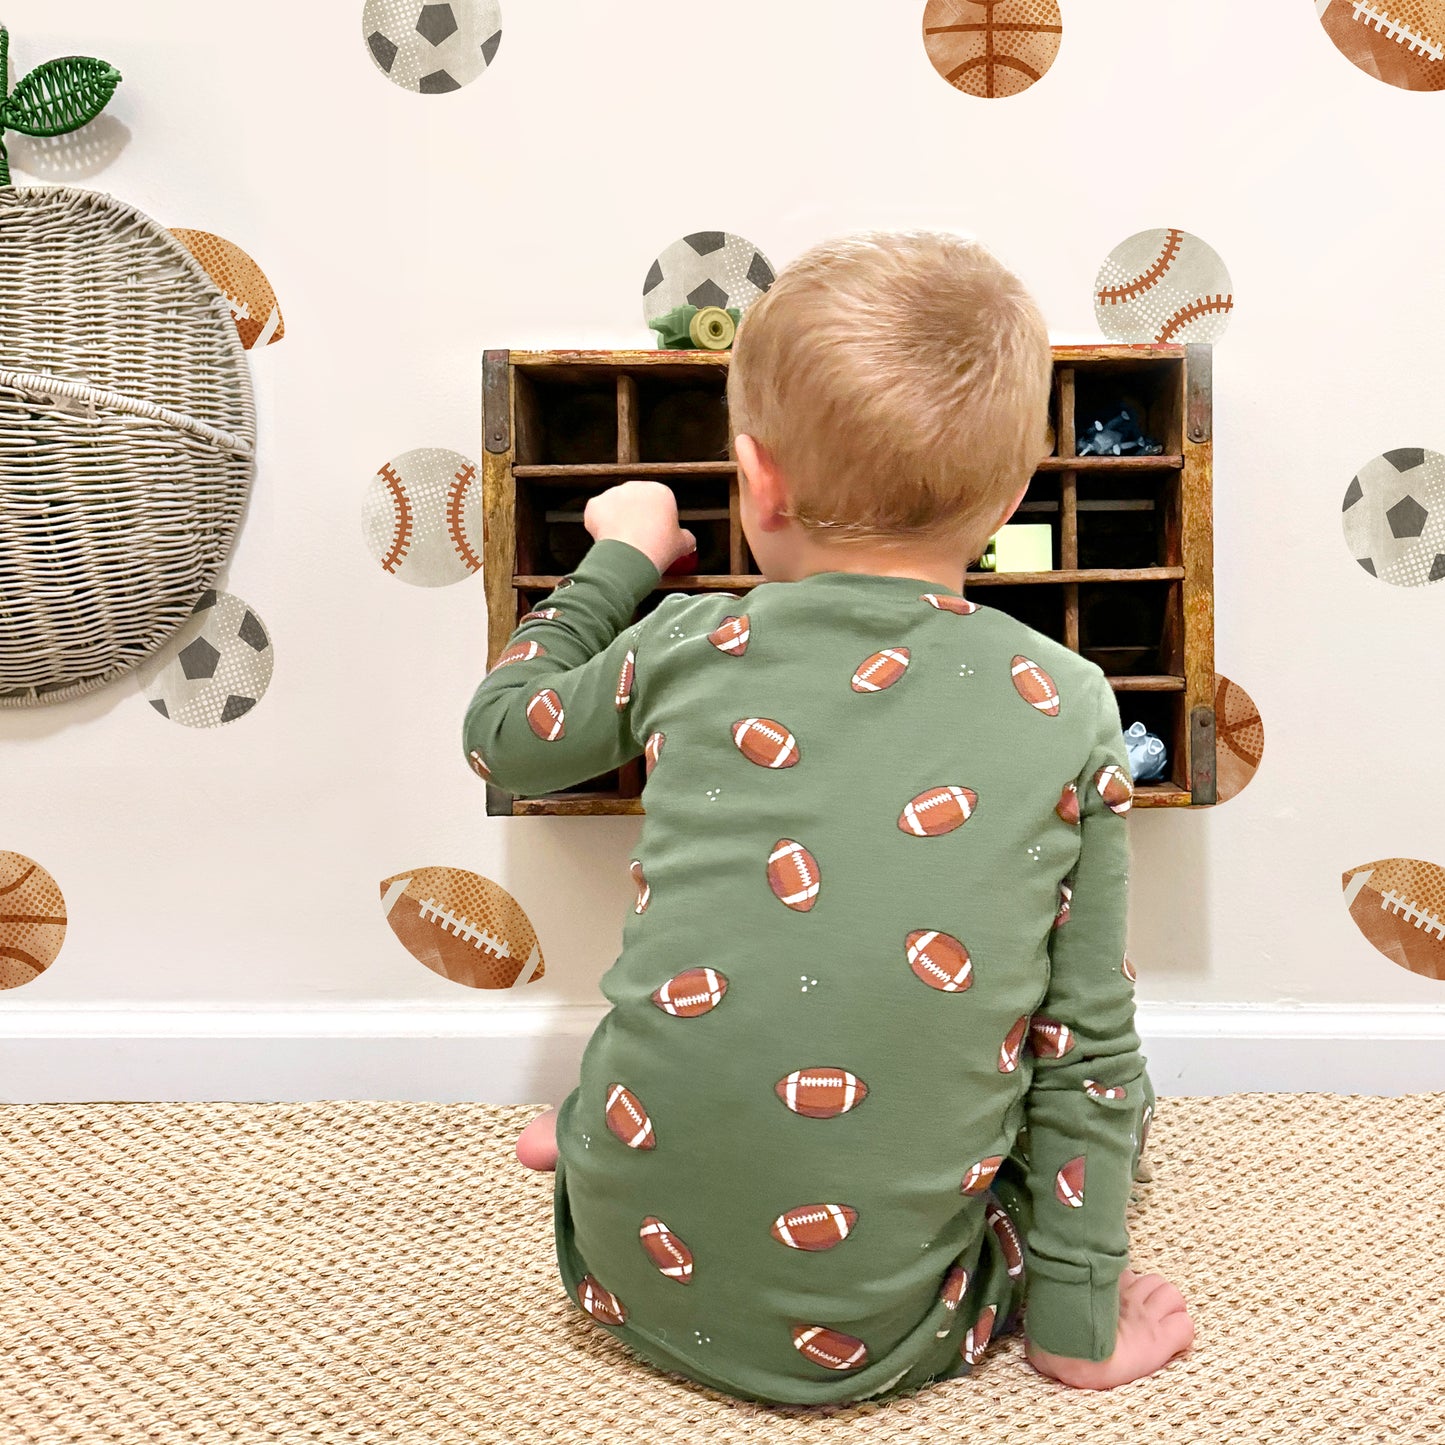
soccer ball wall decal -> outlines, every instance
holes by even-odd
[[[366,0],[362,22],[363,39],[374,62],[386,77],[403,89],[422,94],[441,94],[458,90],[483,74],[496,56],[502,38],[499,0],[452,0],[448,3],[423,3],[419,0]]]

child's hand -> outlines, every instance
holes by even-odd
[[[1194,1327],[1179,1289],[1157,1274],[1140,1275],[1126,1268],[1120,1276],[1120,1314],[1115,1351],[1107,1360],[1096,1362],[1051,1354],[1026,1342],[1026,1355],[1032,1365],[1042,1373],[1074,1388],[1107,1390],[1162,1370],[1175,1356],[1188,1350],[1194,1341]]]
[[[588,501],[584,514],[584,526],[595,540],[618,540],[631,545],[646,555],[661,573],[680,558],[696,551],[696,541],[691,532],[680,528],[676,498],[668,487],[658,482],[633,480],[608,489]]]

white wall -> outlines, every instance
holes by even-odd
[[[1359,464],[1394,446],[1445,448],[1445,284],[1439,262],[1445,198],[1431,168],[1445,147],[1445,100],[1373,82],[1335,52],[1307,0],[1065,0],[1066,42],[1052,73],[1022,97],[987,103],[955,94],[932,71],[919,38],[922,0],[729,0],[729,4],[505,0],[502,50],[487,76],[449,97],[405,94],[376,72],[360,40],[360,0],[213,6],[182,0],[10,0],[13,71],[73,51],[106,57],[125,77],[97,134],[104,165],[76,182],[111,192],[168,224],[211,230],[240,244],[267,270],[285,312],[286,339],[253,358],[263,443],[253,500],[223,585],[256,607],[276,645],[275,680],[253,714],[217,731],[186,730],[154,715],[129,679],[68,705],[0,714],[0,845],[42,861],[64,888],[71,922],[61,958],[35,983],[0,995],[0,1033],[70,1008],[437,1009],[452,1015],[599,1001],[595,983],[616,953],[638,820],[490,819],[458,747],[461,712],[485,665],[484,583],[416,589],[382,573],[360,540],[359,499],[379,462],[416,445],[480,454],[479,364],[483,347],[651,345],[639,318],[641,280],[654,254],[685,231],[720,227],[749,236],[780,266],[820,237],[862,227],[920,225],[979,233],[1037,289],[1058,341],[1097,340],[1090,286],[1104,254],[1135,230],[1172,224],[1205,237],[1232,268],[1237,308],[1216,353],[1217,662],[1261,705],[1269,739],[1263,769],[1244,795],[1212,812],[1135,812],[1132,952],[1142,1007],[1241,1003],[1441,1011],[1443,986],[1390,964],[1357,935],[1340,901],[1343,868],[1395,854],[1445,861],[1440,756],[1445,588],[1394,589],[1370,578],[1348,556],[1339,528],[1342,493]],[[380,878],[424,863],[473,868],[512,890],[540,929],[548,975],[520,998],[465,989],[435,976],[401,950],[376,905]],[[688,102],[687,76],[732,62],[732,102]],[[10,139],[16,182],[66,180],[17,138]]]

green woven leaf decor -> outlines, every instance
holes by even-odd
[[[8,31],[0,26],[0,185],[11,184],[3,138],[4,129],[36,137],[58,136],[74,130],[96,118],[110,100],[122,75],[105,61],[85,56],[70,56],[44,62],[22,77],[10,94],[6,95]]]

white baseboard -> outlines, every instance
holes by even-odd
[[[582,1051],[604,1010],[602,1005],[557,1005],[549,1007],[453,1010],[398,1008],[246,1010],[230,1008],[0,1008],[0,1102],[409,1100],[446,1102],[557,1103],[573,1088]],[[1445,1009],[1140,1005],[1136,1022],[1158,1095],[1210,1095],[1258,1091],[1391,1095],[1445,1090]]]

